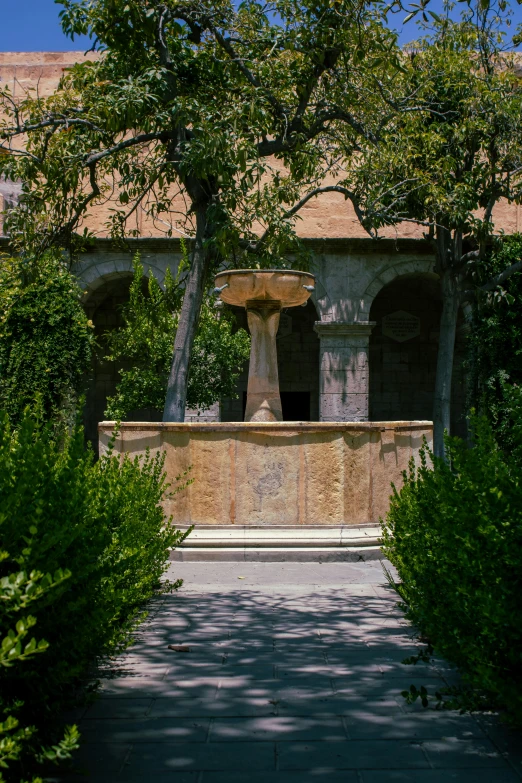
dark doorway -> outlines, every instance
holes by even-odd
[[[397,278],[382,288],[375,298],[370,311],[370,320],[376,322],[370,338],[370,421],[407,420],[431,420],[433,416],[433,399],[435,384],[440,321],[442,306],[439,280],[433,275],[410,275]],[[465,409],[464,344],[457,334],[452,390],[452,433],[464,436],[466,432]],[[389,319],[398,323],[399,332],[389,329]],[[401,333],[400,329],[405,323],[411,333]]]
[[[283,416],[283,421],[311,421],[310,396],[310,392],[285,392],[280,392]],[[246,408],[247,393],[243,391],[243,421]]]

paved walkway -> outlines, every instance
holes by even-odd
[[[445,665],[406,667],[399,662],[415,650],[410,631],[396,605],[396,595],[385,586],[380,562],[359,564],[339,563],[174,563],[169,576],[186,580],[182,590],[159,601],[130,651],[117,660],[103,683],[100,697],[79,717],[84,744],[76,764],[88,770],[91,783],[320,783],[514,783],[521,780],[522,767],[515,737],[494,720],[407,706],[399,693],[413,682],[434,691],[456,677]],[[189,644],[190,652],[169,651],[168,644]]]

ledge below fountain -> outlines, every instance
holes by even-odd
[[[188,470],[193,483],[164,503],[166,513],[179,525],[282,527],[287,526],[355,526],[376,524],[388,509],[392,481],[399,488],[402,484],[402,473],[412,456],[417,463],[424,436],[432,444],[432,423],[427,421],[391,421],[385,422],[318,422],[164,423],[122,422],[114,448],[117,453],[127,453],[130,457],[160,450],[164,451],[167,478],[174,486],[176,477]],[[100,453],[106,451],[115,423],[103,422],[99,424]]]

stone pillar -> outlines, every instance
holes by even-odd
[[[274,300],[246,300],[248,324],[251,335],[251,348],[245,417],[245,421],[282,421],[282,409],[279,388],[276,337],[279,324],[281,308],[281,302]]]
[[[367,421],[369,413],[369,338],[375,322],[346,323],[342,322],[316,322],[314,328],[320,339],[320,401],[319,408],[321,421],[344,421],[348,422]]]

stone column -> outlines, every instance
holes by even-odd
[[[314,327],[320,339],[320,421],[344,421],[348,422],[367,421],[369,414],[369,338],[375,322],[346,323],[342,322],[316,322]]]
[[[276,341],[276,336],[279,324],[281,308],[281,302],[274,300],[247,300],[246,304],[248,324],[251,335],[251,348],[245,417],[245,421],[282,421],[282,409],[279,388]]]

